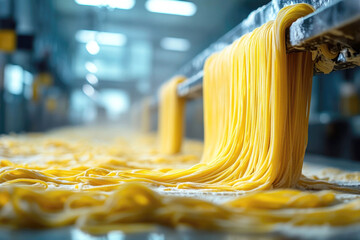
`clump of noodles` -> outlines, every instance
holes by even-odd
[[[274,190],[249,194],[221,204],[217,204],[193,198],[162,196],[141,185],[135,184],[125,184],[113,192],[89,191],[80,192],[72,190],[50,190],[42,191],[34,187],[26,188],[22,187],[8,188],[2,188],[0,192],[0,222],[4,225],[19,227],[29,227],[40,228],[59,227],[76,223],[80,229],[95,234],[103,234],[113,230],[120,230],[126,232],[134,232],[155,230],[155,223],[170,227],[189,226],[199,229],[214,230],[224,230],[244,233],[263,232],[272,232],[278,223],[291,223],[296,226],[317,225],[329,224],[335,226],[342,226],[360,222],[360,204],[359,199],[346,203],[336,204],[334,193],[327,191],[312,193],[302,192],[298,190]]]

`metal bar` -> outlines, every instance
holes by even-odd
[[[203,72],[201,69],[201,71],[189,78],[183,83],[178,86],[177,92],[179,96],[185,96],[188,98],[194,98],[198,97],[199,93],[198,95],[199,91],[201,94],[202,90],[203,76]]]
[[[287,46],[289,52],[303,50],[313,50],[320,44],[325,43],[329,45],[331,50],[340,51],[339,57],[332,61],[333,66],[333,70],[337,70],[356,66],[360,65],[360,0],[340,0],[334,1],[330,0],[326,1],[309,0],[283,1],[279,0],[270,2],[270,3],[254,11],[243,21],[232,30],[202,52],[180,70],[176,75],[182,75],[188,77],[188,80],[178,86],[178,95],[182,97],[191,98],[195,98],[202,95],[202,85],[203,67],[206,59],[213,53],[221,50],[243,35],[251,31],[269,21],[275,19],[277,12],[283,7],[292,4],[303,2],[313,5],[316,10],[314,13],[298,20],[289,28],[289,32],[287,36],[288,41]],[[316,60],[321,61],[324,60],[319,56]],[[318,68],[314,72],[320,72]]]

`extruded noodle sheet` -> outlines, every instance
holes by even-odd
[[[201,159],[188,153],[198,151],[196,143],[182,142],[184,100],[176,97],[176,85],[185,79],[180,76],[171,80],[161,90],[159,137],[157,149],[152,147],[155,141],[151,136],[136,137],[129,135],[126,140],[113,137],[117,134],[114,130],[101,137],[102,130],[92,133],[88,129],[82,130],[83,137],[76,136],[76,131],[65,131],[54,134],[19,136],[3,136],[0,141],[0,154],[3,158],[0,162],[0,221],[2,225],[14,227],[58,227],[73,224],[90,233],[101,234],[113,230],[121,230],[127,232],[150,230],[157,224],[173,227],[188,226],[200,229],[233,231],[245,233],[254,232],[273,232],[277,225],[286,223],[295,226],[311,226],[324,225],[341,226],[360,223],[360,199],[356,196],[352,201],[339,201],[335,191],[303,191],[298,189],[332,189],[358,193],[360,189],[348,189],[316,179],[307,179],[301,175],[303,160],[306,149],[313,63],[309,52],[286,54],[285,30],[295,20],[312,12],[313,8],[305,3],[286,7],[280,11],[276,19],[245,35],[223,50],[208,57],[204,69],[204,107],[205,141]],[[178,197],[157,193],[153,190],[163,193],[174,190],[185,191],[243,193],[239,198],[219,204],[188,197]],[[99,141],[103,137],[114,138],[106,142]],[[90,136],[96,140],[89,141]]]

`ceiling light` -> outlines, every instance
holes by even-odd
[[[85,67],[90,73],[96,73],[98,71],[97,67],[94,63],[90,62],[86,62]]]
[[[91,85],[87,84],[86,84],[82,86],[82,90],[87,96],[91,97],[95,95],[95,90]]]
[[[83,43],[87,43],[91,41],[95,41],[99,44],[101,45],[122,46],[126,44],[127,39],[125,35],[118,33],[102,32],[87,30],[80,30],[76,33],[75,37],[77,41]]]
[[[18,95],[22,93],[23,91],[23,69],[21,66],[17,65],[6,65],[5,68],[5,73],[4,71],[5,79],[4,86],[7,91],[12,94]]]
[[[185,1],[169,0],[148,0],[145,5],[146,9],[151,12],[169,14],[187,16],[192,16],[196,13],[197,9],[197,7],[194,3]]]
[[[86,44],[86,48],[89,53],[93,55],[95,55],[99,53],[100,48],[97,42],[93,40],[91,41],[90,41]]]
[[[190,44],[189,40],[181,38],[177,38],[165,37],[167,38],[163,38],[160,43],[161,47],[167,50],[178,51],[188,51],[190,48]]]
[[[80,5],[94,6],[101,7],[105,7],[121,9],[129,9],[133,8],[135,4],[135,0],[75,0],[76,3]]]
[[[126,39],[125,35],[117,33],[101,32],[96,34],[96,39],[100,44],[107,45],[120,46],[125,45],[126,41]]]
[[[94,74],[90,74],[90,73],[86,75],[86,79],[90,84],[95,85],[98,83],[98,79]]]

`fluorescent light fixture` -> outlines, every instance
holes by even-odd
[[[105,7],[121,9],[125,9],[127,10],[133,8],[135,4],[135,0],[75,0],[76,3],[80,5],[94,6],[99,7]]]
[[[189,50],[191,45],[188,39],[178,38],[166,37],[161,40],[160,44],[163,49],[174,51],[187,51]]]
[[[23,68],[17,65],[10,65],[10,64],[5,66],[5,74],[4,72],[5,77],[4,86],[5,84],[5,89],[12,94],[17,95],[21,94],[23,90]]]
[[[91,85],[87,84],[86,84],[82,86],[82,90],[87,96],[92,97],[95,95],[95,90]]]
[[[148,0],[145,5],[146,9],[151,12],[167,14],[179,15],[184,16],[192,16],[196,13],[197,9],[197,7],[194,3],[185,1],[169,0]]]
[[[98,71],[97,67],[94,63],[90,62],[86,62],[85,64],[85,68],[91,73],[96,73]]]
[[[86,75],[86,79],[90,84],[95,85],[98,83],[98,79],[94,74],[90,74],[90,73]]]
[[[117,33],[101,32],[99,33],[97,33],[96,38],[99,43],[103,45],[105,45],[120,46],[125,45],[126,41],[127,40],[125,35]]]
[[[95,55],[99,53],[100,48],[97,42],[93,40],[91,41],[90,41],[86,44],[86,48],[88,52],[92,55]]]
[[[118,46],[122,46],[126,44],[127,39],[125,35],[118,33],[102,32],[87,30],[80,30],[76,33],[75,37],[78,42],[84,43],[88,43],[92,41],[96,41],[98,44],[103,45]]]

